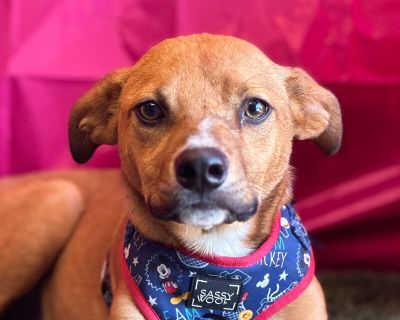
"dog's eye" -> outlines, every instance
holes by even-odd
[[[246,117],[252,121],[258,122],[264,120],[270,113],[272,109],[270,105],[266,102],[260,99],[254,98],[250,99],[248,99],[245,103],[244,109],[244,113],[245,117]]]
[[[153,123],[157,122],[166,116],[162,108],[154,101],[146,101],[139,104],[136,109],[137,114],[140,120],[141,120],[147,123]]]

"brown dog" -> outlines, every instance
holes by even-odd
[[[72,155],[77,162],[83,163],[90,159],[97,147],[103,144],[118,144],[125,184],[121,183],[116,171],[59,173],[21,178],[15,184],[62,177],[79,186],[84,201],[84,214],[75,228],[73,223],[66,225],[66,230],[76,229],[58,260],[44,292],[43,305],[44,319],[107,319],[143,319],[130,295],[122,275],[120,253],[124,234],[123,229],[128,216],[138,231],[150,239],[156,240],[168,246],[181,246],[204,255],[233,257],[250,255],[270,236],[276,212],[292,198],[292,177],[289,162],[293,139],[313,139],[326,154],[333,154],[340,148],[342,128],[339,105],[334,95],[319,85],[300,69],[284,67],[274,64],[259,49],[244,41],[226,36],[194,35],[164,41],[153,48],[133,67],[117,70],[106,76],[78,101],[71,113],[69,135]],[[323,294],[315,277],[303,294],[275,314],[273,319],[326,319],[326,314]],[[110,264],[111,290],[114,296],[110,311],[105,305],[100,290],[102,265],[108,256]],[[80,196],[71,191],[63,200],[76,202],[75,216],[82,204]],[[60,245],[54,246],[47,255],[53,257]],[[36,278],[27,276],[23,283],[32,284]],[[50,229],[60,227],[42,222]],[[41,194],[44,199],[50,198],[49,194]],[[25,270],[26,275],[32,274],[32,270]]]

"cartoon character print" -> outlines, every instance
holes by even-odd
[[[170,301],[171,304],[176,305],[182,302],[182,301],[186,301],[188,300],[190,296],[190,292],[185,292],[182,294],[178,294],[178,295],[171,298]]]
[[[281,227],[280,230],[280,235],[287,239],[290,235],[289,231],[291,227],[289,222],[287,218],[285,217],[281,217],[280,222]]]
[[[307,252],[303,254],[303,261],[307,267],[310,267],[311,262],[311,258],[309,252],[308,254]]]
[[[179,265],[176,263],[172,257],[162,252],[157,252],[151,256],[151,257],[147,262],[145,269],[145,273],[146,281],[149,286],[157,291],[165,292],[169,294],[173,295],[178,293],[179,285],[182,281],[183,272]]]
[[[253,316],[253,312],[250,310],[244,310],[240,312],[238,320],[250,320]]]
[[[266,310],[272,303],[276,301],[283,296],[288,292],[294,288],[298,283],[297,281],[294,281],[285,289],[281,291],[280,290],[279,284],[280,283],[276,284],[276,289],[272,290],[271,288],[268,289],[267,296],[261,300],[260,305],[257,311],[257,315],[258,314]]]
[[[171,269],[166,266],[167,265],[163,264],[163,263],[157,266],[157,270],[159,277],[162,281],[162,285],[165,291],[170,294],[173,294],[177,292],[178,287],[177,283],[170,279],[171,275]]]
[[[267,272],[264,276],[263,280],[262,281],[258,281],[256,285],[257,289],[258,287],[262,288],[266,288],[268,285],[270,281],[269,276],[271,275],[268,273]]]
[[[250,320],[253,316],[253,311],[245,308],[244,303],[244,302],[249,296],[249,292],[245,292],[242,297],[242,300],[240,304],[239,305],[238,309],[240,312],[238,318],[238,320]]]
[[[253,317],[253,312],[245,307],[244,302],[245,299],[242,299],[242,300],[238,305],[237,309],[234,311],[225,311],[222,313],[223,319],[232,320],[242,320],[251,319],[252,315]],[[251,317],[249,318],[245,318],[248,317],[250,315],[251,313]]]
[[[235,320],[251,320],[254,314],[252,310],[246,308],[243,301],[241,303],[240,302],[236,311],[225,311],[221,314],[223,315],[218,315],[218,317],[209,317],[210,319],[214,319]],[[208,314],[204,316],[211,316]]]

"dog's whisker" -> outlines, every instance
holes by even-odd
[[[253,185],[261,187],[264,187],[264,184],[261,182],[259,182],[255,180],[256,181],[250,181],[249,180],[248,185]]]
[[[254,75],[250,77],[244,81],[243,82],[241,86],[241,93],[243,94],[244,92],[250,88],[253,88],[253,86],[251,87],[247,86],[248,82],[258,77],[264,76],[269,73],[265,72],[262,72]],[[264,87],[259,87],[262,88]]]
[[[257,185],[253,185],[255,186],[249,186],[249,189],[253,191],[254,192],[260,192],[264,195],[269,193],[269,189],[268,191],[265,187]]]

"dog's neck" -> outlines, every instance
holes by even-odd
[[[236,222],[229,224],[224,224],[214,227],[209,230],[204,230],[198,227],[172,222],[161,222],[153,218],[147,210],[143,206],[141,211],[137,206],[135,211],[131,216],[131,220],[138,230],[143,234],[154,240],[173,246],[182,246],[190,250],[204,255],[225,256],[229,257],[242,256],[246,256],[258,248],[268,237],[272,229],[274,218],[283,205],[287,203],[291,200],[291,178],[289,170],[284,177],[270,194],[260,205],[259,212],[253,217],[245,222]]]

